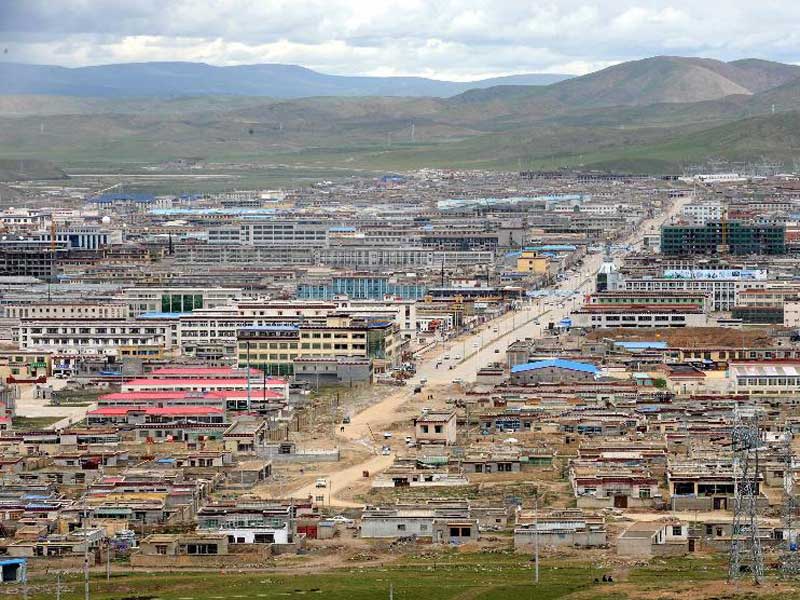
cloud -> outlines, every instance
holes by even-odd
[[[73,66],[119,62],[162,60],[201,61],[219,65],[272,62],[301,64],[327,73],[421,75],[451,79],[465,79],[525,72],[558,72],[583,73],[622,61],[661,54],[701,55],[725,59],[756,57],[792,62],[800,60],[795,24],[800,22],[800,3],[771,0],[754,3],[750,0],[637,0],[545,0],[533,3],[527,0],[241,0],[58,0],[0,0],[0,39],[8,50],[5,60]]]

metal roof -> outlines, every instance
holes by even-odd
[[[517,365],[511,368],[511,373],[517,373],[524,372],[546,368],[557,368],[596,374],[600,371],[595,365],[562,359],[550,359]]]

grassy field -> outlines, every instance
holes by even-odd
[[[570,559],[542,561],[539,585],[533,585],[533,566],[528,557],[504,553],[460,553],[453,551],[444,555],[408,557],[397,563],[338,569],[326,572],[272,573],[191,572],[139,573],[115,575],[108,582],[102,574],[93,574],[90,586],[92,599],[156,600],[219,600],[231,598],[279,598],[309,596],[333,600],[370,600],[389,597],[390,586],[396,600],[451,600],[582,599],[687,598],[800,598],[800,587],[795,594],[791,586],[769,582],[757,590],[744,582],[735,587],[724,584],[725,564],[718,559],[704,558],[670,559],[648,566],[632,568],[621,574],[616,573],[614,584],[595,583],[595,579],[612,572],[613,568]],[[55,597],[55,576],[33,574],[28,598],[42,599]],[[62,580],[62,599],[69,600],[83,598],[83,581],[80,575],[71,575]]]
[[[13,424],[14,428],[24,430],[33,430],[42,429],[60,420],[62,417],[27,417],[15,416],[13,419]]]

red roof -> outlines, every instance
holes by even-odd
[[[209,378],[239,378],[247,373],[246,369],[241,369],[230,367],[164,367],[152,371],[151,375],[164,375],[172,377],[176,377],[199,376]],[[264,372],[251,367],[250,372],[251,376],[262,376]]]
[[[172,390],[170,391],[147,391],[125,392],[119,392],[107,394],[99,397],[99,401],[140,400],[160,400],[181,399],[192,393],[197,394],[197,392],[191,392],[183,390]]]
[[[201,386],[209,387],[218,386],[241,386],[245,387],[249,384],[247,378],[214,379],[198,378],[194,379],[190,378],[166,378],[162,379],[142,378],[133,380],[123,383],[127,386],[163,386],[167,385],[178,386],[192,386],[196,387]],[[285,385],[286,381],[282,379],[274,378],[261,379],[251,378],[249,383],[252,389],[264,384],[273,385]]]
[[[247,398],[247,390],[217,390],[204,393],[204,397],[211,398],[222,398],[226,399],[233,398]],[[260,386],[252,385],[250,395],[252,399],[267,398],[283,399],[283,395],[277,391],[261,388]]]
[[[88,412],[87,415],[108,416],[122,416],[126,415],[130,412],[143,412],[148,415],[155,416],[184,416],[224,414],[222,410],[214,407],[198,406],[185,406],[183,407],[167,407],[163,408],[155,407],[102,407]]]

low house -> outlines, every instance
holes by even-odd
[[[409,537],[429,539],[434,543],[448,543],[455,544],[477,540],[479,536],[479,525],[477,519],[471,517],[468,505],[457,503],[461,505],[445,506],[411,505],[386,508],[367,507],[362,514],[360,537],[370,539],[392,539],[400,537]]]
[[[514,530],[514,546],[515,550],[529,551],[538,543],[541,548],[548,547],[572,546],[593,547],[604,546],[607,542],[607,532],[604,520],[602,516],[573,509],[565,509],[537,515],[521,514],[517,526]]]
[[[735,469],[731,460],[713,461],[714,460],[702,461],[671,463],[667,470],[667,479],[673,510],[693,510],[697,511],[728,510],[733,508],[737,482],[742,477],[741,466]],[[758,496],[757,503],[766,505],[768,500],[761,490],[763,479],[763,473],[758,473],[755,485]]]
[[[421,416],[414,419],[415,435],[417,444],[439,444],[449,446],[455,444],[457,435],[457,430],[456,415],[455,411],[426,411]]]
[[[170,557],[185,556],[195,557],[224,555],[228,555],[228,536],[223,534],[208,533],[190,534],[152,534],[143,539],[140,543],[140,553],[145,556],[166,556]]]
[[[612,468],[573,465],[570,469],[570,478],[578,508],[598,508],[611,507],[618,508],[651,507],[660,502],[662,497],[658,485],[658,479],[644,469],[627,469],[616,465]]]
[[[264,420],[241,419],[231,424],[225,431],[223,435],[224,447],[226,451],[235,452],[255,452],[256,449],[262,447],[267,439],[268,431],[267,422]]]
[[[23,558],[5,558],[0,561],[0,583],[22,583],[27,581],[27,561]]]
[[[599,370],[596,366],[591,364],[557,358],[520,364],[511,368],[511,383],[518,385],[524,385],[540,383],[563,383],[593,381],[599,376]]]
[[[250,502],[246,503],[222,503],[212,504],[202,507],[197,514],[198,531],[206,533],[217,533],[226,535],[229,544],[288,544],[293,542],[296,535],[295,524],[291,507],[263,502]]]
[[[638,558],[645,558],[675,556],[682,556],[689,552],[694,550],[694,540],[689,540],[688,526],[675,520],[666,521],[647,521],[635,522],[619,536],[617,543],[617,555]]]

